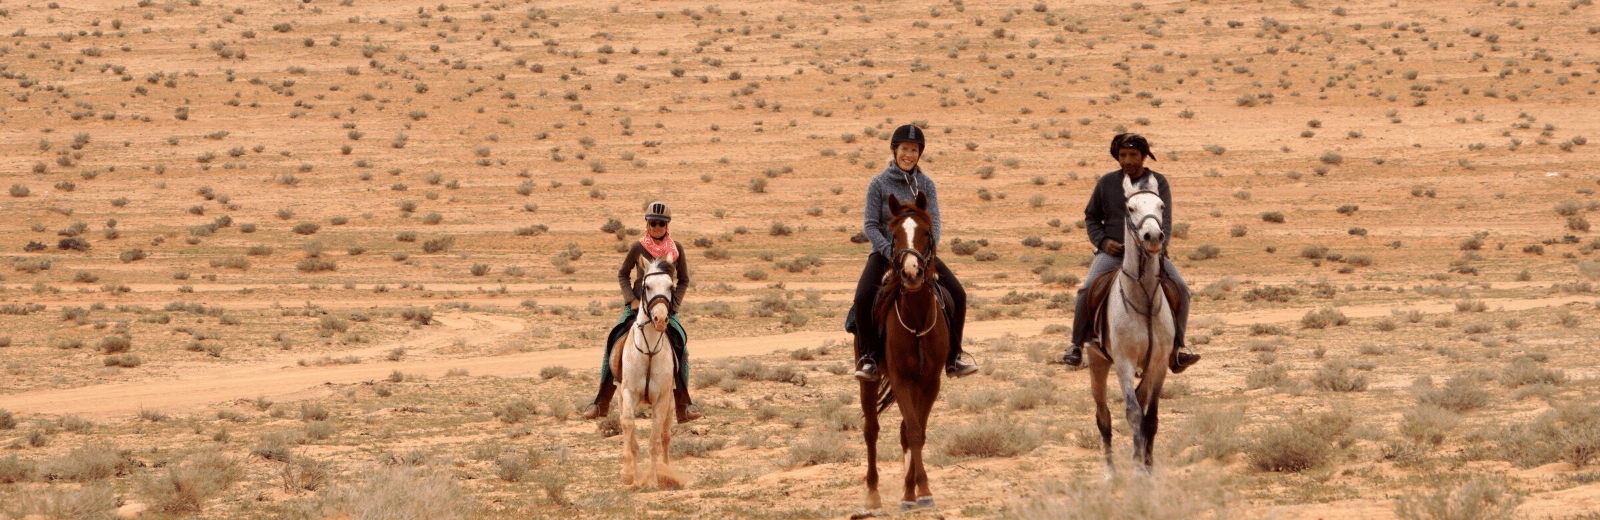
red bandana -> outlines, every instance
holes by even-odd
[[[677,254],[676,247],[669,233],[664,235],[659,242],[653,240],[647,232],[640,240],[640,242],[646,250],[656,259],[663,259],[669,262],[675,262]]]

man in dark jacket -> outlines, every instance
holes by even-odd
[[[1145,157],[1153,158],[1147,139],[1137,134],[1124,133],[1113,137],[1110,153],[1119,163],[1121,170],[1106,174],[1099,179],[1085,210],[1086,226],[1090,241],[1096,248],[1096,252],[1076,302],[1071,346],[1062,359],[1064,363],[1075,366],[1082,364],[1082,347],[1092,333],[1088,326],[1091,310],[1085,294],[1093,280],[1118,268],[1123,260],[1126,198],[1122,187],[1124,177],[1136,181],[1147,175],[1153,176],[1158,187],[1158,193],[1165,207],[1162,218],[1164,236],[1163,251],[1171,235],[1172,215],[1171,191],[1167,180],[1163,175],[1144,167]],[[1163,272],[1180,287],[1178,301],[1173,308],[1175,356],[1170,369],[1175,373],[1181,372],[1199,360],[1200,356],[1188,351],[1184,341],[1190,301],[1190,292],[1170,260],[1162,255]]]

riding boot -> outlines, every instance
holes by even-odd
[[[586,407],[582,414],[585,419],[594,419],[600,417],[604,417],[608,415],[611,402],[616,389],[616,385],[610,382],[603,382],[600,387],[599,393],[593,402]]]
[[[858,367],[854,374],[857,379],[864,382],[877,382],[881,380],[877,365],[875,350],[872,346],[865,344],[870,341],[858,335],[861,339],[861,351],[856,353],[859,355]]]
[[[702,417],[701,411],[697,404],[691,402],[687,389],[681,388],[674,390],[674,397],[676,404],[677,423],[686,423]]]
[[[1081,366],[1083,359],[1082,346],[1078,344],[1072,344],[1061,358],[1061,362],[1066,365],[1073,366]]]
[[[957,378],[964,377],[978,372],[978,366],[961,358],[962,351],[960,347],[961,339],[957,336],[953,336],[950,351],[950,355],[947,361],[946,371],[947,377]]]
[[[1071,366],[1081,366],[1083,361],[1082,345],[1088,340],[1091,333],[1089,322],[1091,318],[1091,313],[1085,291],[1080,290],[1075,300],[1075,308],[1071,333],[1071,345],[1061,359],[1062,363]]]

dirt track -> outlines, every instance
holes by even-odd
[[[22,413],[78,414],[104,417],[130,415],[146,408],[171,413],[223,402],[264,396],[279,402],[323,395],[318,387],[382,380],[395,371],[435,378],[454,368],[467,370],[471,376],[530,377],[548,365],[584,369],[600,356],[597,348],[585,348],[460,358],[429,356],[426,351],[463,339],[477,343],[514,336],[526,330],[526,323],[518,319],[474,313],[454,312],[435,316],[442,326],[417,338],[348,352],[355,356],[371,356],[400,346],[417,353],[406,361],[308,367],[297,366],[289,356],[238,366],[187,369],[185,378],[108,384],[69,389],[34,391],[0,397],[0,408]],[[843,333],[809,331],[769,336],[723,338],[695,341],[692,352],[695,359],[750,356],[814,346],[830,339],[846,339]],[[1012,333],[1024,337],[1038,334],[1045,326],[1062,323],[1064,319],[1019,319],[969,323],[966,332],[969,339],[984,340]],[[1231,324],[1295,322],[1310,309],[1300,307],[1203,316]],[[1559,306],[1590,300],[1576,297],[1532,299],[1485,299],[1489,307],[1517,310]],[[1354,319],[1389,315],[1395,305],[1341,307],[1343,314]],[[1448,302],[1405,306],[1428,313],[1449,312],[1454,304]]]

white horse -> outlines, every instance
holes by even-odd
[[[1110,369],[1115,369],[1126,407],[1127,420],[1133,433],[1133,460],[1146,472],[1152,464],[1153,439],[1158,429],[1158,401],[1172,352],[1174,337],[1173,310],[1162,291],[1164,234],[1163,224],[1165,205],[1158,194],[1153,176],[1146,175],[1137,183],[1123,179],[1126,208],[1125,251],[1122,264],[1109,293],[1102,335],[1090,345],[1090,379],[1096,406],[1096,418],[1104,446],[1107,476],[1114,473],[1111,442],[1111,418],[1106,402],[1106,379]]]
[[[636,488],[642,485],[654,487],[679,487],[684,481],[668,464],[671,428],[676,418],[676,407],[673,390],[676,358],[667,334],[670,305],[676,281],[673,264],[664,260],[646,263],[639,309],[629,330],[613,347],[610,361],[613,373],[618,374],[621,397],[620,421],[624,436],[623,463],[623,484]],[[635,430],[635,409],[640,402],[653,405],[652,419],[654,435],[650,443],[651,459],[642,478],[636,478],[636,461],[639,450]]]

